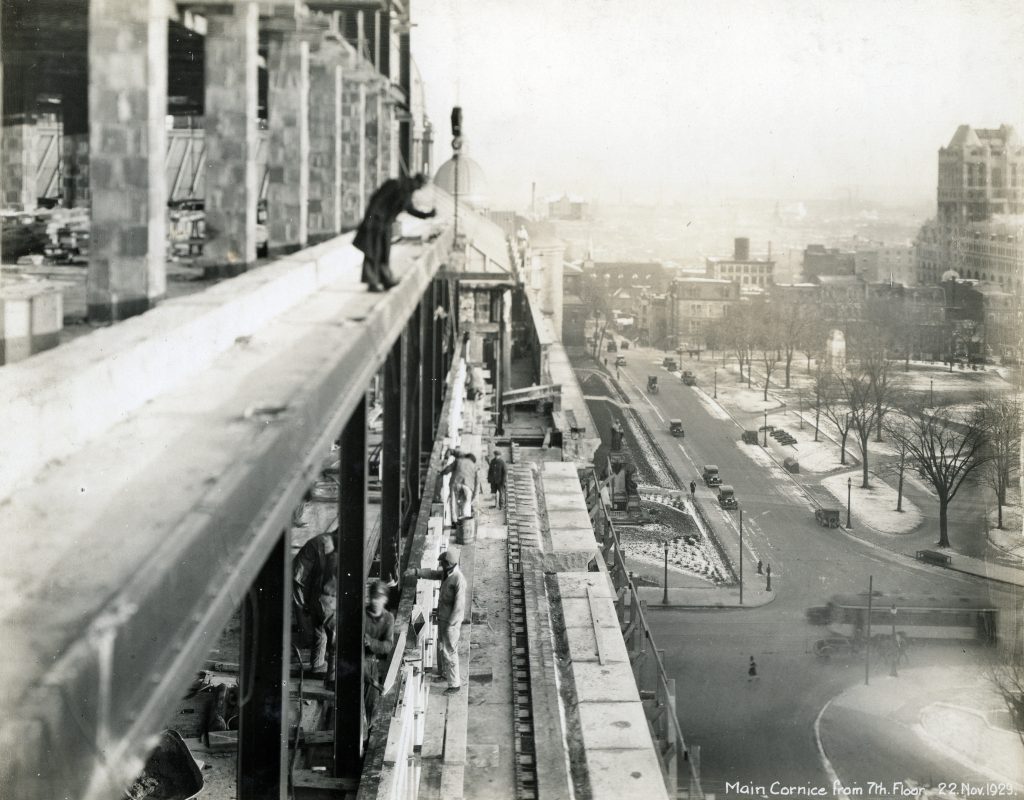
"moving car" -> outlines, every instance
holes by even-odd
[[[615,366],[625,366],[627,362],[624,356],[618,355],[615,361]]]
[[[670,419],[670,432],[674,437],[681,438],[685,436],[685,433],[683,428],[681,419]]]
[[[735,491],[732,486],[722,484],[719,489],[718,498],[721,507],[725,509],[734,509],[738,507],[738,502],[735,496]]]
[[[721,484],[721,479],[719,473],[718,465],[708,464],[703,466],[702,473],[702,478],[708,487],[713,487]]]
[[[659,389],[658,384],[658,380],[657,376],[648,376],[647,389],[648,393],[658,393]]]

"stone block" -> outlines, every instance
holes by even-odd
[[[600,626],[595,630],[592,625],[566,628],[570,656],[574,664],[578,662],[590,662],[597,663],[602,659],[607,663],[629,663],[628,652],[620,632],[617,628],[604,627]],[[601,647],[599,653],[598,646],[598,637]]]
[[[642,750],[626,749],[588,750],[586,755],[592,800],[621,800],[625,798],[643,798],[647,800],[667,800],[667,791],[653,747]]]
[[[583,740],[588,751],[592,749],[625,749],[641,751],[651,749],[653,745],[648,723],[641,702],[630,703],[590,703],[579,705],[578,711]]]
[[[587,599],[588,589],[590,596],[596,598],[611,599],[615,596],[614,591],[607,577],[600,573],[593,573],[584,575],[574,574],[557,575],[557,580],[560,596],[564,599]]]
[[[609,609],[600,605],[596,606],[593,613],[587,599],[563,598],[561,602],[561,607],[565,628],[587,627],[593,629],[596,622],[597,627],[611,629],[618,633],[621,628],[613,608]]]
[[[592,662],[579,662],[572,665],[573,677],[578,703],[582,705],[589,702],[639,702],[639,695],[631,668],[628,663],[615,662],[602,665]]]

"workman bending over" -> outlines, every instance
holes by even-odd
[[[293,613],[298,624],[300,644],[311,649],[311,668],[313,675],[330,680],[329,667],[333,667],[335,641],[337,578],[337,548],[339,533],[336,529],[331,532],[317,535],[305,543],[293,559],[292,572],[292,591]]]

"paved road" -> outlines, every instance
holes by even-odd
[[[828,779],[819,759],[813,725],[827,700],[865,677],[863,660],[820,663],[808,650],[824,630],[805,622],[805,608],[823,603],[833,593],[866,591],[870,574],[876,590],[914,594],[955,594],[979,587],[978,581],[921,565],[836,531],[819,528],[813,520],[812,505],[787,475],[754,462],[739,442],[740,428],[730,419],[720,419],[708,412],[694,391],[660,368],[661,352],[641,349],[626,351],[628,364],[621,369],[621,382],[684,481],[697,476],[700,464],[718,464],[725,483],[734,485],[744,510],[744,535],[751,557],[771,564],[776,601],[760,609],[704,611],[659,610],[651,613],[657,644],[666,650],[667,670],[679,680],[679,716],[688,741],[702,746],[702,772],[706,790],[724,794],[726,780],[767,784],[777,779],[794,786],[809,782],[824,785]],[[681,441],[668,435],[668,418],[683,418],[687,436]],[[747,665],[750,654],[757,660],[761,675],[754,684],[747,681]],[[647,374],[659,374],[660,392],[649,397],[645,392]],[[715,508],[708,493],[704,507],[730,520],[732,527],[739,514]],[[874,762],[868,753],[855,768],[869,770]],[[747,580],[758,580],[747,563]],[[872,669],[886,672],[881,663]]]

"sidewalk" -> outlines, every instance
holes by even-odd
[[[938,783],[956,783],[955,795],[966,796],[965,786],[984,796],[990,796],[987,783],[1012,784],[1014,792],[1024,791],[1024,746],[1010,726],[1006,707],[983,669],[970,663],[970,657],[964,657],[956,666],[940,665],[901,669],[898,677],[889,677],[887,665],[873,665],[870,686],[856,685],[836,696],[822,710],[816,725],[819,749],[826,770],[850,789],[865,784],[868,779],[890,785],[892,781],[914,781],[921,786],[937,787]]]

